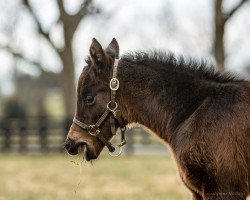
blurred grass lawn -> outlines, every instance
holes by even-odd
[[[79,200],[140,200],[157,200],[166,199],[173,200],[191,199],[190,193],[183,185],[178,177],[173,160],[168,156],[123,156],[116,158],[105,156],[101,156],[98,160],[93,162],[93,166],[89,163],[83,163],[82,172],[80,176],[79,168],[69,161],[75,160],[75,157],[71,157],[66,155],[34,155],[30,156],[18,155],[0,155],[0,200]],[[81,178],[77,193],[74,192]]]

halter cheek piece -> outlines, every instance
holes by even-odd
[[[107,107],[105,111],[95,124],[91,125],[88,125],[78,120],[74,117],[73,122],[91,135],[96,137],[108,148],[110,152],[109,154],[112,156],[118,156],[120,155],[122,151],[122,145],[123,147],[126,143],[125,136],[126,127],[121,112],[118,108],[118,105],[116,101],[115,102],[116,93],[119,88],[119,80],[115,77],[117,77],[118,59],[115,59],[114,63],[113,72],[112,78],[111,78],[109,86],[110,86],[111,94],[110,100],[107,104]],[[115,121],[117,121],[118,122],[121,133],[121,140],[120,144],[116,145],[119,149],[118,153],[117,154],[113,154],[116,148],[106,139],[104,137],[101,133],[99,129],[103,122],[106,120],[110,113],[111,113],[110,118],[111,130],[113,135],[117,134],[116,133],[115,126]]]

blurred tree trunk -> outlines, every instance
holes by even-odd
[[[224,52],[224,39],[223,41],[224,35],[224,27],[225,25],[224,16],[222,12],[222,1],[224,0],[216,0],[215,7],[215,33],[214,50],[214,54],[217,64],[218,70],[220,71],[224,71],[224,61],[225,57]]]
[[[215,29],[214,48],[214,54],[218,69],[218,71],[224,71],[225,67],[224,66],[225,55],[224,44],[224,31],[226,23],[243,4],[250,0],[242,0],[228,13],[224,13],[222,8],[223,0],[215,0],[215,10],[214,15]]]
[[[73,116],[75,110],[75,106],[76,100],[75,101],[76,93],[75,95],[74,74],[75,70],[74,65],[72,45],[72,41],[74,36],[75,31],[80,23],[86,16],[99,13],[99,9],[95,8],[93,5],[93,0],[85,0],[77,14],[71,15],[67,13],[64,7],[63,0],[57,0],[57,4],[59,11],[60,15],[57,23],[62,24],[63,28],[64,36],[64,47],[62,48],[57,47],[53,42],[50,37],[50,31],[43,31],[42,25],[37,16],[29,0],[23,0],[24,6],[25,4],[37,25],[39,34],[41,34],[49,43],[54,50],[58,55],[62,63],[63,68],[59,76],[59,84],[61,87],[63,95],[66,113],[68,117]]]

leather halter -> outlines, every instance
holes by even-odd
[[[118,156],[120,155],[122,151],[122,145],[123,147],[126,143],[125,136],[126,127],[124,121],[122,117],[121,112],[118,108],[118,105],[116,101],[115,102],[116,93],[119,88],[119,81],[117,78],[118,59],[115,59],[114,61],[113,74],[109,84],[111,92],[111,95],[110,100],[107,104],[107,107],[105,111],[95,124],[89,125],[86,124],[78,120],[74,116],[73,122],[81,128],[86,131],[91,135],[96,137],[108,148],[110,152],[109,154],[112,156]],[[100,130],[99,129],[104,121],[106,120],[110,113],[112,114],[110,117],[111,130],[114,136],[116,134],[115,127],[115,120],[118,122],[121,133],[121,140],[120,144],[116,145],[119,149],[119,152],[116,154],[112,154],[115,150],[116,149],[113,144],[112,144],[102,135]]]

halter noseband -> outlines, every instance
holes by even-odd
[[[120,155],[122,151],[122,146],[126,145],[125,134],[126,128],[121,112],[118,108],[118,104],[115,100],[116,94],[116,92],[119,88],[119,81],[117,78],[118,59],[115,59],[114,63],[113,72],[112,78],[111,78],[109,86],[110,86],[111,94],[110,100],[107,104],[107,107],[105,111],[95,124],[91,125],[88,125],[78,120],[74,117],[73,122],[75,124],[82,128],[82,129],[86,131],[91,135],[96,137],[108,148],[110,152],[109,154],[112,156],[118,156]],[[110,113],[113,113],[110,117],[111,130],[114,136],[116,134],[115,127],[115,120],[119,123],[119,127],[121,132],[121,142],[116,146],[119,148],[119,152],[117,154],[113,154],[114,150],[115,152],[115,147],[108,141],[107,141],[101,133],[99,129],[102,124],[107,118]]]

